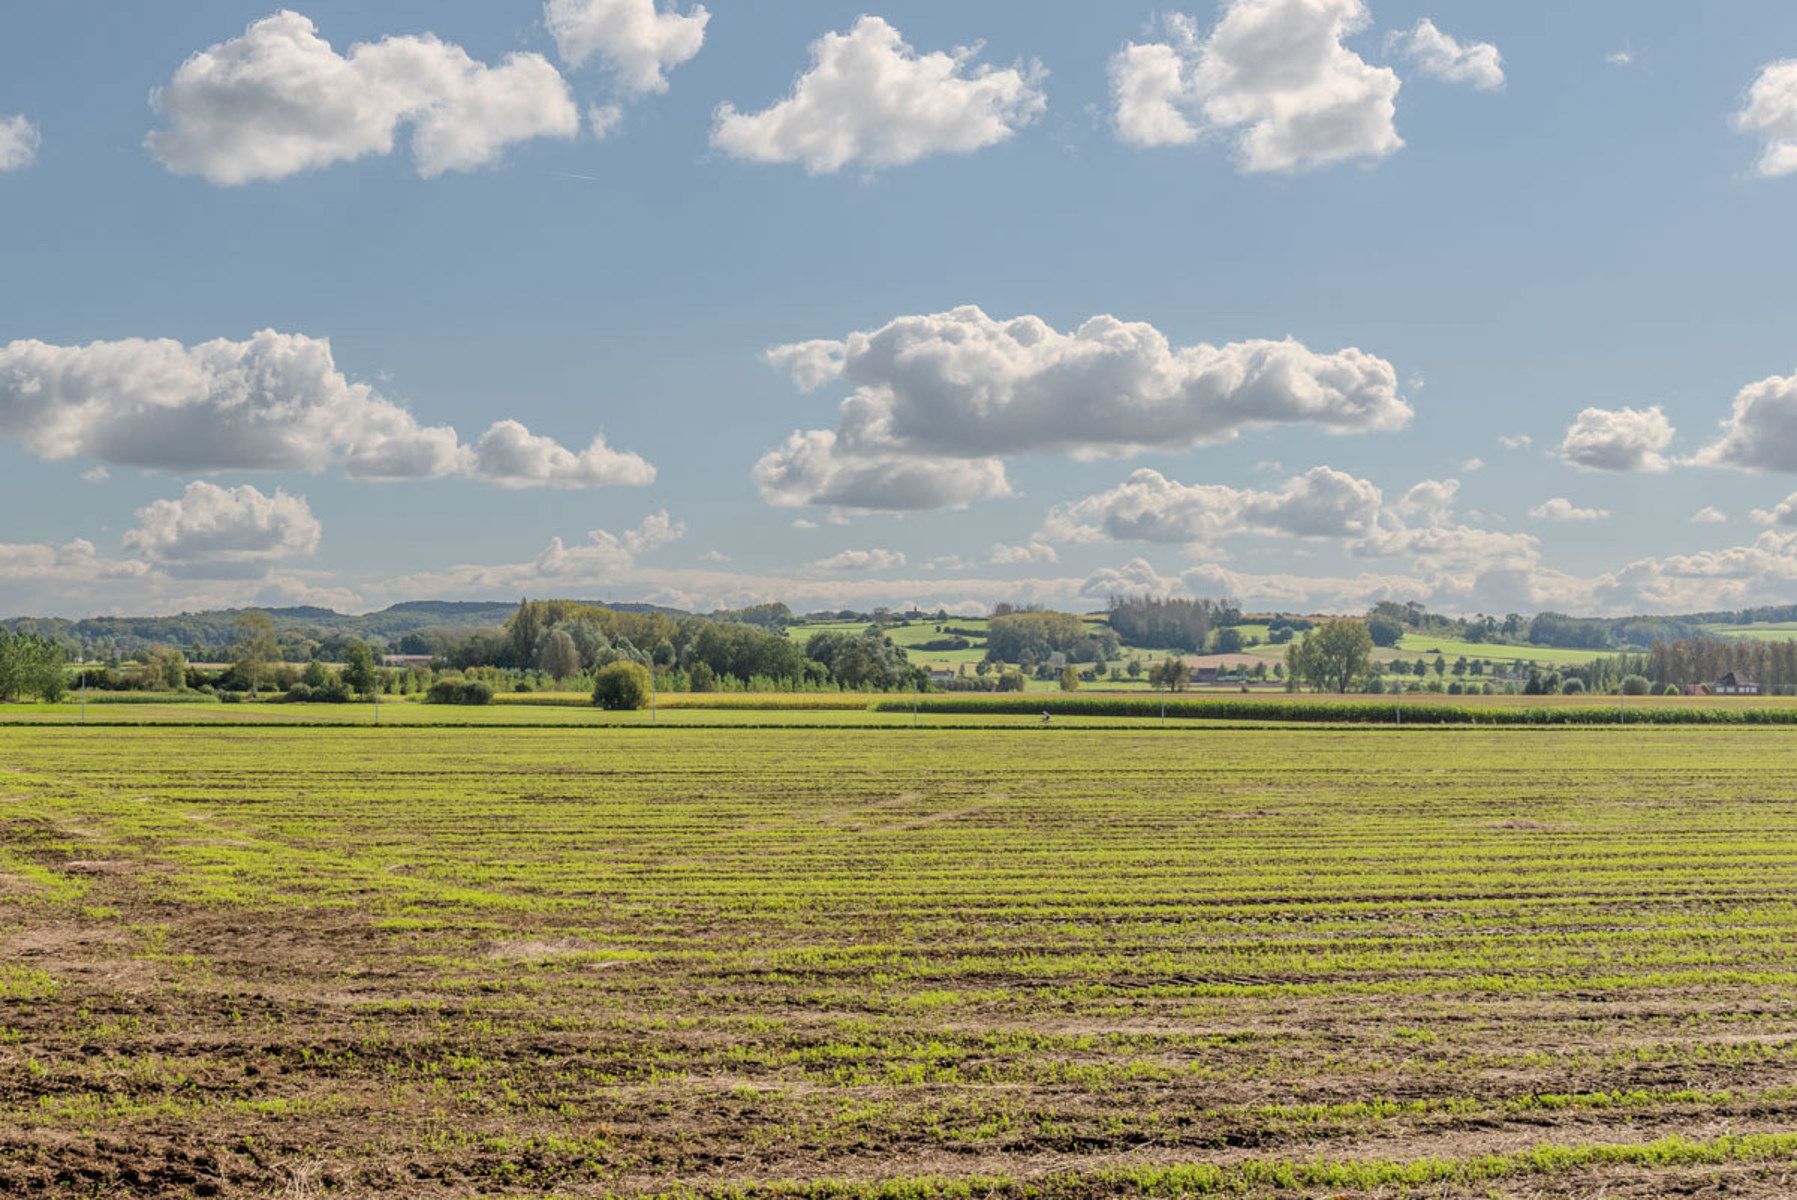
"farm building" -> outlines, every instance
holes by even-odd
[[[1720,695],[1758,696],[1761,691],[1760,685],[1747,677],[1737,672],[1731,672],[1719,678],[1711,687],[1712,694]]]
[[[383,656],[382,661],[383,665],[396,668],[403,668],[417,666],[429,666],[434,660],[435,656],[427,654],[422,655],[414,654],[388,654]]]

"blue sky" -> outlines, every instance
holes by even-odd
[[[367,608],[406,598],[577,595],[707,606],[781,597],[799,607],[917,602],[972,609],[1013,598],[1084,607],[1121,588],[1234,595],[1253,607],[1351,609],[1387,595],[1460,610],[1702,610],[1795,598],[1797,491],[1796,177],[1777,151],[1797,130],[1797,12],[1791,5],[1247,0],[1177,9],[1129,3],[724,4],[707,14],[646,0],[305,4],[297,14],[222,0],[174,5],[69,1],[0,12],[0,213],[0,611],[78,615],[260,601]]]

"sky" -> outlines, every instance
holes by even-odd
[[[293,11],[234,0],[13,0],[0,20],[0,615],[142,614],[251,603],[370,610],[400,600],[569,596],[711,608],[782,599],[797,609],[916,605],[974,613],[1006,600],[1092,610],[1118,592],[1230,597],[1252,610],[1353,611],[1387,598],[1457,613],[1698,611],[1797,601],[1797,6],[1660,0],[1239,0],[1174,7],[1122,0],[693,3],[664,0],[318,0]]]

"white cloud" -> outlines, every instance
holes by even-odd
[[[1605,56],[1605,62],[1613,66],[1624,67],[1634,64],[1635,56],[1631,50],[1625,48],[1610,53]]]
[[[1577,506],[1564,497],[1553,497],[1529,509],[1529,515],[1538,519],[1561,521],[1588,521],[1605,519],[1610,515],[1609,510],[1602,508]]]
[[[1206,135],[1233,135],[1242,170],[1250,172],[1302,170],[1355,159],[1376,160],[1389,156],[1404,145],[1393,124],[1400,81],[1391,69],[1371,66],[1343,42],[1366,28],[1371,19],[1363,0],[1231,0],[1210,34],[1201,37],[1192,18],[1176,15],[1166,19],[1167,42],[1128,45],[1110,61],[1114,127],[1121,140],[1140,147],[1191,143]]]
[[[588,113],[588,126],[596,140],[604,140],[619,129],[624,119],[624,108],[616,104],[590,106]]]
[[[1720,438],[1695,454],[1693,461],[1706,465],[1797,473],[1797,375],[1768,377],[1741,389],[1734,400],[1730,416],[1723,422]]]
[[[1533,439],[1529,434],[1516,434],[1514,435],[1501,435],[1498,440],[1502,447],[1511,450],[1525,449],[1532,445]]]
[[[166,124],[145,139],[152,154],[174,173],[200,175],[218,186],[277,179],[361,157],[391,154],[400,126],[408,126],[417,172],[427,178],[452,170],[470,170],[496,163],[511,143],[539,137],[573,138],[581,120],[570,90],[556,69],[538,54],[515,53],[493,68],[475,61],[461,48],[430,35],[390,37],[353,46],[340,56],[304,15],[285,10],[250,24],[244,34],[192,55],[151,99]]]
[[[1755,172],[1762,177],[1775,177],[1797,172],[1797,59],[1784,59],[1764,65],[1749,88],[1742,107],[1732,116],[1736,129],[1759,137],[1762,143],[1762,153],[1755,165]]]
[[[1059,554],[1053,546],[1041,540],[1033,539],[1026,543],[1014,545],[999,543],[992,546],[988,561],[994,565],[1051,564],[1059,562]]]
[[[782,446],[765,454],[757,463],[751,475],[766,503],[781,507],[818,505],[847,510],[892,512],[941,508],[963,508],[977,500],[1012,494],[1003,463],[997,460],[915,457],[893,453],[845,451],[835,431],[815,430],[793,432]]]
[[[1437,28],[1430,18],[1421,18],[1409,32],[1391,34],[1387,44],[1403,57],[1415,63],[1419,71],[1426,76],[1448,83],[1465,84],[1477,90],[1492,91],[1501,89],[1505,82],[1501,54],[1495,45],[1485,42],[1464,44]]]
[[[1695,512],[1690,519],[1693,524],[1717,524],[1726,523],[1728,518],[1725,512],[1714,506],[1704,506]]]
[[[219,339],[189,347],[170,339],[129,339],[64,347],[31,340],[0,345],[0,435],[15,437],[31,452],[52,461],[86,456],[102,463],[183,472],[230,470],[319,470],[336,463],[357,478],[393,480],[465,475],[509,486],[596,486],[606,483],[647,483],[654,469],[635,455],[614,453],[599,440],[577,456],[509,421],[497,422],[474,449],[462,445],[451,426],[422,426],[411,413],[337,370],[328,340],[264,330],[243,341]]]
[[[1592,608],[1613,612],[1689,612],[1741,607],[1754,604],[1786,603],[1797,580],[1797,532],[1767,530],[1750,545],[1636,561],[1616,571],[1599,576],[1592,584]]]
[[[1044,73],[1037,64],[1000,69],[974,63],[979,46],[920,54],[904,41],[896,28],[877,16],[862,15],[848,33],[827,33],[810,46],[812,66],[796,80],[789,95],[761,112],[739,112],[729,103],[720,104],[715,114],[711,145],[734,157],[762,163],[802,163],[811,174],[831,173],[853,163],[876,168],[908,164],[934,154],[967,154],[1002,142],[1040,115],[1047,103],[1039,84]]]
[[[755,476],[769,502],[881,509],[935,507],[1008,493],[1002,458],[1028,452],[1064,452],[1080,457],[1121,456],[1148,450],[1176,450],[1231,440],[1245,430],[1280,424],[1310,424],[1334,433],[1399,429],[1411,418],[1390,363],[1354,348],[1321,355],[1292,340],[1175,347],[1154,326],[1098,315],[1066,334],[1031,315],[1000,322],[969,305],[945,313],[900,317],[873,331],[776,347],[766,356],[806,390],[836,380],[850,386],[838,430],[799,432],[759,462]]]
[[[1464,460],[1461,464],[1460,468],[1463,472],[1470,473],[1475,473],[1482,470],[1486,464],[1482,458],[1475,456]]]
[[[1314,538],[1362,537],[1373,533],[1383,503],[1375,484],[1321,465],[1273,490],[1236,488],[1225,485],[1187,485],[1172,481],[1153,469],[1138,469],[1116,488],[1053,508],[1044,523],[1043,537],[1049,540],[1083,542],[1106,540],[1155,542],[1206,548],[1237,534],[1262,534]]]
[[[138,526],[124,535],[123,542],[175,577],[232,579],[264,577],[277,562],[315,554],[322,532],[305,499],[277,489],[271,497],[248,485],[225,489],[203,481],[190,482],[180,498],[158,500],[137,511]]]
[[[811,565],[816,570],[832,572],[868,572],[892,569],[905,566],[908,558],[901,552],[881,548],[865,549],[849,549],[816,561]]]
[[[545,19],[562,61],[577,69],[598,56],[627,92],[657,93],[667,91],[666,72],[694,58],[701,50],[710,14],[701,4],[682,14],[675,5],[659,10],[656,0],[546,0]]]
[[[570,546],[557,536],[533,560],[491,565],[467,564],[403,576],[368,585],[364,590],[368,595],[394,600],[424,596],[455,597],[484,597],[551,592],[563,595],[623,599],[614,589],[634,579],[639,557],[684,535],[686,526],[663,510],[647,518],[635,528],[617,534],[603,529],[590,531],[583,542]]]
[[[1663,454],[1676,432],[1659,406],[1645,409],[1624,408],[1611,410],[1590,407],[1583,409],[1565,435],[1560,450],[1562,458],[1570,464],[1584,469],[1599,470],[1659,472],[1667,470],[1671,462]]]
[[[75,539],[58,546],[43,544],[0,544],[0,582],[55,588],[88,585],[110,580],[137,580],[150,573],[149,564],[134,560],[108,560],[101,557],[93,543],[85,539]]]
[[[1427,523],[1439,523],[1446,519],[1461,486],[1458,479],[1424,480],[1412,486],[1395,506],[1398,515],[1405,518],[1421,520]]]
[[[42,136],[32,122],[21,114],[9,117],[0,117],[0,172],[25,168],[34,164]]]
[[[1415,527],[1382,527],[1369,537],[1350,544],[1351,553],[1363,558],[1406,557],[1427,571],[1479,575],[1495,571],[1530,571],[1539,567],[1539,542],[1531,535],[1444,524]]]
[[[1797,526],[1797,493],[1793,493],[1769,509],[1755,508],[1750,511],[1750,518],[1757,523],[1768,525]]]
[[[510,488],[545,486],[556,488],[583,488],[605,486],[645,486],[655,481],[656,469],[639,455],[611,450],[602,437],[596,437],[583,453],[575,454],[549,438],[531,434],[527,427],[514,420],[502,420],[492,425],[477,442],[473,457],[473,473],[484,481]]]
[[[700,561],[710,564],[726,564],[732,561],[729,555],[715,549],[705,551],[699,557]]]

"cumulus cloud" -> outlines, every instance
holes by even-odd
[[[988,561],[994,565],[1051,564],[1059,562],[1059,554],[1053,546],[1039,539],[1033,539],[1026,543],[1014,545],[999,543],[992,546]]]
[[[1565,435],[1560,450],[1562,458],[1572,466],[1593,470],[1662,472],[1671,464],[1664,454],[1676,432],[1659,406],[1646,409],[1625,408],[1610,410],[1591,407],[1582,410]]]
[[[34,164],[42,136],[32,122],[21,114],[9,117],[0,117],[0,172],[24,168]]]
[[[1727,514],[1715,506],[1704,506],[1695,512],[1690,519],[1693,524],[1716,524],[1725,523],[1728,519]]]
[[[1242,171],[1297,171],[1356,159],[1377,160],[1391,155],[1404,145],[1393,124],[1400,81],[1391,69],[1372,66],[1343,42],[1368,27],[1370,16],[1363,0],[1231,0],[1211,32],[1202,36],[1192,18],[1173,14],[1164,23],[1167,41],[1129,44],[1110,63],[1113,126],[1121,140],[1137,146],[1188,144],[1207,136],[1232,136]]]
[[[129,339],[63,347],[29,339],[0,345],[0,435],[15,437],[32,453],[52,461],[84,456],[109,464],[182,472],[230,470],[320,470],[335,463],[357,478],[391,480],[463,475],[509,486],[591,486],[652,481],[653,468],[636,456],[612,451],[599,440],[578,456],[510,421],[499,421],[472,450],[461,444],[453,427],[421,425],[411,413],[337,370],[328,340],[264,330],[243,341],[220,339],[188,347],[171,339]]]
[[[813,174],[831,173],[853,163],[872,168],[905,165],[934,154],[968,154],[1002,142],[1040,115],[1047,103],[1040,85],[1044,73],[1037,63],[1001,69],[975,63],[979,46],[920,54],[903,40],[898,30],[878,16],[862,15],[847,33],[827,33],[810,46],[812,66],[797,78],[789,95],[761,112],[741,112],[727,102],[716,109],[711,145],[736,158],[763,163],[800,163]]]
[[[124,535],[123,542],[141,552],[150,562],[179,577],[208,578],[248,578],[266,575],[275,564],[291,558],[313,555],[319,544],[322,530],[305,499],[278,489],[270,496],[249,485],[227,488],[196,480],[178,498],[157,500],[137,511],[138,526]]]
[[[103,581],[138,580],[150,572],[149,564],[136,560],[110,560],[101,556],[93,543],[85,539],[74,539],[60,545],[38,543],[16,544],[0,543],[0,582],[52,588],[95,584]]]
[[[1762,144],[1762,152],[1755,165],[1755,172],[1762,177],[1777,177],[1797,172],[1797,59],[1784,59],[1764,65],[1749,88],[1742,107],[1733,116],[1733,124],[1741,131],[1758,137]]]
[[[760,461],[754,474],[769,502],[883,509],[938,507],[1008,493],[1002,458],[1027,452],[1060,452],[1082,457],[1118,456],[1229,441],[1245,430],[1280,424],[1305,424],[1340,433],[1398,429],[1412,416],[1389,362],[1354,348],[1321,355],[1293,340],[1176,347],[1154,326],[1100,315],[1065,333],[1033,315],[1000,321],[969,305],[946,313],[900,317],[877,330],[775,347],[766,356],[806,390],[837,381],[850,387],[838,430],[799,432]]]
[[[1706,465],[1786,472],[1797,472],[1797,375],[1767,377],[1740,390],[1734,401],[1730,415],[1723,423],[1719,439],[1697,452],[1693,461]]]
[[[1044,522],[1044,538],[1060,541],[1128,540],[1210,547],[1229,537],[1252,533],[1313,538],[1363,537],[1373,533],[1383,504],[1380,490],[1370,482],[1321,465],[1271,491],[1220,485],[1189,485],[1172,481],[1153,469],[1136,470],[1119,487],[1055,507]]]
[[[539,54],[513,53],[495,67],[476,62],[461,48],[430,35],[398,36],[352,46],[345,56],[337,53],[306,16],[286,10],[252,23],[243,34],[192,55],[151,99],[166,124],[145,139],[150,152],[170,170],[224,186],[279,178],[367,156],[391,154],[401,126],[409,127],[412,154],[420,177],[475,169],[496,163],[510,144],[539,137],[573,138],[579,131],[580,113],[560,72]]]
[[[585,450],[576,455],[548,437],[531,434],[527,427],[514,420],[503,420],[492,425],[480,438],[473,453],[473,473],[484,481],[510,488],[538,487],[581,488],[604,486],[645,486],[655,481],[655,468],[638,455],[614,450],[597,436]]]
[[[1563,497],[1553,497],[1529,509],[1530,516],[1539,519],[1562,521],[1588,521],[1606,519],[1610,514],[1608,509],[1594,507],[1580,507]]]
[[[695,4],[684,14],[675,6],[658,9],[657,0],[547,0],[544,18],[563,62],[578,70],[597,56],[628,93],[659,93],[668,90],[666,72],[696,57],[702,46],[710,14],[704,6]]]
[[[1447,518],[1461,485],[1458,479],[1424,480],[1412,486],[1394,507],[1401,517],[1432,523],[1439,523]]]
[[[1012,494],[1003,463],[995,459],[966,459],[910,457],[900,453],[866,452],[844,447],[835,431],[794,431],[782,446],[765,454],[757,463],[751,475],[765,501],[778,507],[823,506],[853,511],[892,512],[945,508],[963,508],[977,500]]]
[[[440,570],[406,575],[370,584],[364,590],[371,595],[394,600],[424,596],[500,596],[554,590],[567,595],[583,591],[600,598],[620,598],[615,589],[640,577],[639,558],[686,535],[685,523],[671,518],[665,509],[646,518],[634,528],[620,532],[598,529],[590,531],[582,541],[570,545],[554,536],[544,550],[528,561],[498,564],[461,564]]]
[[[905,566],[907,562],[907,556],[901,552],[881,548],[867,549],[849,549],[816,561],[811,566],[817,570],[831,572],[866,572],[886,570]]]
[[[1391,34],[1387,45],[1415,65],[1423,75],[1445,82],[1467,85],[1477,90],[1492,91],[1501,89],[1505,82],[1501,54],[1495,45],[1485,42],[1464,44],[1437,28],[1430,18],[1423,18],[1408,32]]]
[[[1797,493],[1794,493],[1770,508],[1755,508],[1750,511],[1750,518],[1758,523],[1768,525],[1797,526]]]
[[[1526,449],[1532,445],[1533,439],[1529,434],[1516,434],[1514,435],[1501,435],[1498,440],[1501,446],[1510,450]]]
[[[1348,545],[1354,556],[1366,558],[1405,557],[1427,571],[1463,574],[1482,574],[1498,571],[1528,572],[1540,566],[1539,541],[1531,535],[1443,523],[1418,527],[1381,527],[1370,536]]]

